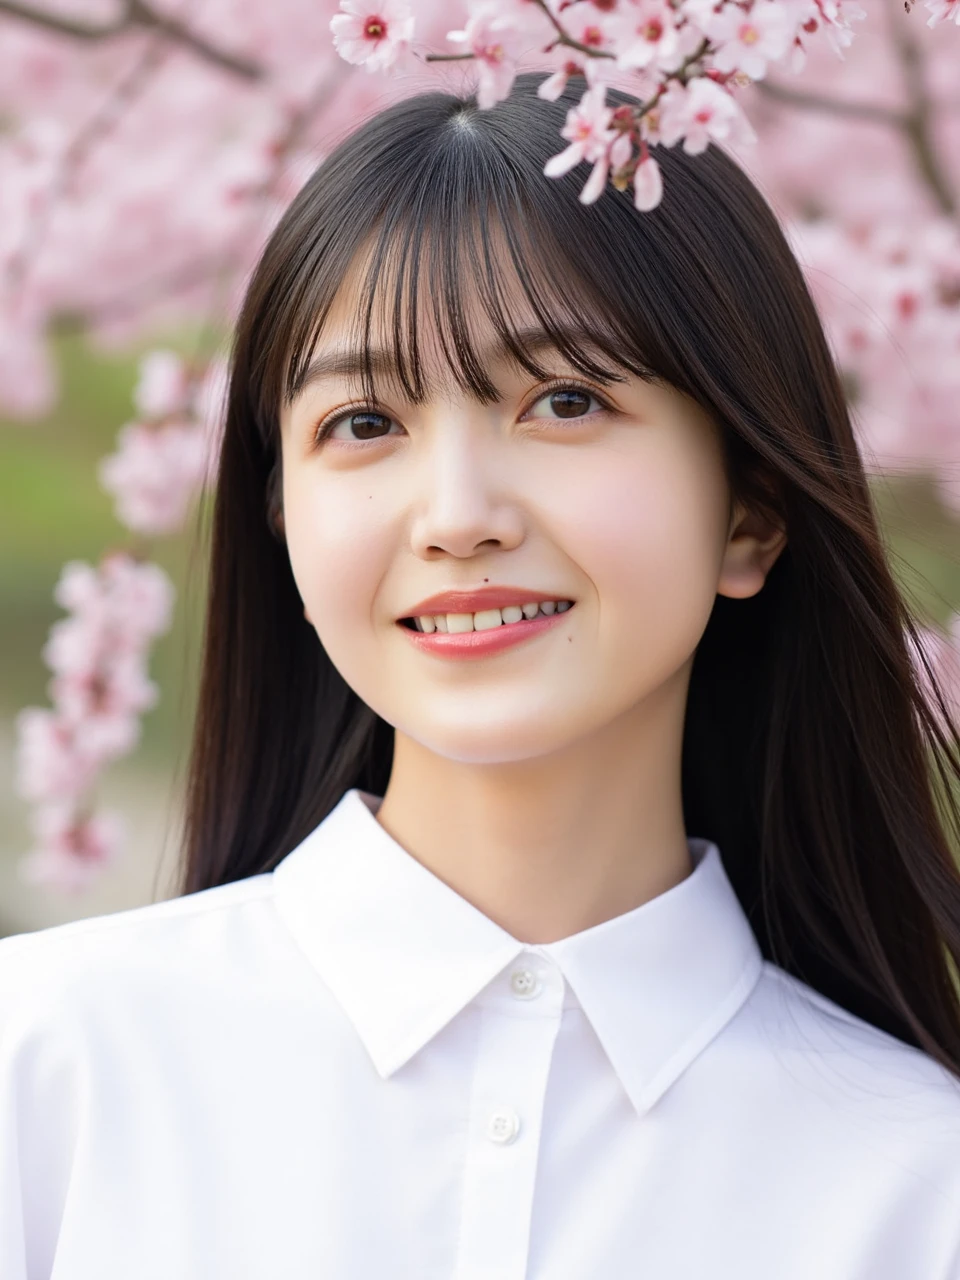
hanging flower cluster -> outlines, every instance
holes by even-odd
[[[586,204],[598,199],[609,179],[620,191],[633,187],[635,207],[649,212],[662,200],[662,177],[648,145],[674,146],[680,141],[689,154],[701,153],[711,141],[735,143],[752,140],[754,133],[735,97],[733,89],[765,76],[769,63],[786,62],[796,72],[804,67],[807,40],[822,32],[841,56],[853,37],[853,23],[867,16],[856,0],[469,0],[466,26],[447,32],[447,41],[464,51],[458,55],[426,54],[426,61],[459,56],[476,59],[478,67],[477,104],[485,110],[509,95],[521,57],[537,39],[544,55],[561,48],[565,62],[538,89],[542,98],[557,99],[573,75],[584,77],[588,86],[579,104],[570,110],[562,133],[570,145],[546,162],[545,175],[557,178],[585,160],[594,166],[579,198]],[[341,13],[330,19],[335,45],[343,58],[374,71],[408,67],[414,56],[415,12],[404,0],[341,0]],[[604,104],[611,78],[630,72],[641,106],[613,108]],[[944,20],[939,0],[930,21]]]
[[[160,350],[151,353],[142,361],[140,380],[133,397],[140,418],[120,428],[117,451],[100,462],[99,474],[102,486],[115,496],[117,518],[131,530],[146,535],[167,535],[181,528],[195,496],[213,477],[220,446],[213,427],[219,421],[213,409],[223,386],[223,365],[213,365],[196,387],[186,366],[174,352]]]
[[[37,805],[31,817],[36,846],[19,867],[27,880],[56,884],[69,890],[83,888],[116,854],[124,832],[120,816],[113,811],[95,812],[89,802],[89,792],[101,768],[134,748],[140,737],[139,714],[155,705],[159,690],[147,675],[145,657],[152,639],[169,628],[174,592],[168,576],[156,564],[140,563],[126,553],[108,553],[97,568],[76,560],[65,565],[53,597],[70,615],[54,624],[42,654],[53,675],[47,687],[54,709],[26,708],[16,717],[19,739],[17,789],[21,797]]]
[[[53,597],[71,615],[54,624],[42,655],[53,674],[48,689],[54,709],[26,708],[17,716],[17,791],[36,806],[30,820],[36,845],[20,864],[20,873],[30,881],[54,884],[69,891],[83,888],[115,857],[123,841],[123,824],[117,812],[96,810],[92,789],[104,767],[133,750],[140,738],[140,715],[157,704],[158,688],[146,675],[151,642],[170,628],[175,588],[161,567],[127,551],[109,551],[96,568],[77,560],[66,565]],[[102,486],[114,496],[118,519],[137,535],[168,535],[180,529],[201,488],[213,480],[219,451],[220,404],[225,386],[225,368],[219,360],[195,375],[175,353],[157,349],[143,359],[134,398],[139,420],[120,429],[118,451],[100,462]]]
[[[793,228],[792,237],[829,332],[836,358],[849,379],[849,397],[858,423],[860,443],[873,470],[885,472],[924,470],[936,478],[942,502],[960,516],[960,476],[956,462],[960,454],[960,228],[949,218],[930,218],[919,235],[901,223],[853,222],[847,226],[825,219]]]

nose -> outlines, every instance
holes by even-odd
[[[430,435],[431,443],[419,460],[421,472],[417,480],[418,504],[411,528],[412,551],[423,559],[445,554],[465,559],[491,549],[511,550],[523,540],[524,520],[520,502],[512,488],[504,451],[497,448],[496,431],[483,432],[481,423],[472,421],[469,415],[448,414]]]

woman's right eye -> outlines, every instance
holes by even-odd
[[[387,438],[384,428],[388,429],[393,420],[386,415],[370,409],[353,409],[338,413],[319,426],[315,435],[315,443],[333,439],[339,444],[360,445],[367,441]],[[349,434],[344,436],[336,437],[332,433],[342,425]]]

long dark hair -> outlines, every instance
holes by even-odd
[[[731,490],[748,506],[775,516],[789,539],[760,593],[748,600],[718,597],[695,656],[685,719],[682,784],[686,830],[714,840],[765,955],[839,1004],[960,1073],[960,877],[951,842],[960,836],[958,735],[888,563],[840,379],[799,267],[769,206],[738,166],[715,146],[698,157],[658,147],[666,194],[657,211],[639,214],[629,192],[608,187],[591,206],[577,201],[589,169],[582,163],[561,179],[544,178],[543,164],[564,145],[559,132],[583,82],[552,102],[538,98],[536,73],[520,75],[508,99],[480,112],[474,98],[433,91],[403,100],[364,123],[326,158],[278,224],[252,277],[235,334],[225,430],[214,501],[208,600],[199,699],[188,779],[179,893],[190,893],[270,870],[326,816],[349,787],[384,795],[392,766],[393,730],[341,679],[305,618],[282,536],[278,411],[301,377],[327,309],[360,248],[373,244],[363,309],[367,341],[374,296],[382,299],[392,270],[395,367],[412,401],[422,404],[425,393],[416,329],[416,294],[431,301],[451,373],[483,403],[495,398],[463,316],[467,290],[533,377],[546,377],[503,308],[503,272],[510,271],[556,346],[586,375],[659,377],[703,405],[721,429]],[[591,359],[558,328],[562,320],[591,334],[606,363]],[[626,93],[607,91],[612,106],[636,102]],[[364,393],[375,394],[373,371],[367,366]]]

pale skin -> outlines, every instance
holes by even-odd
[[[502,393],[498,404],[484,406],[456,386],[425,324],[428,375],[436,392],[419,408],[392,390],[375,405],[363,403],[358,381],[330,375],[309,385],[281,415],[284,535],[305,614],[344,680],[395,729],[394,767],[376,820],[408,853],[514,938],[528,944],[554,942],[632,910],[681,882],[692,870],[687,838],[681,811],[681,751],[684,714],[692,660],[717,594],[742,599],[758,593],[787,540],[783,530],[732,500],[714,423],[697,404],[674,389],[633,378],[607,385],[584,377],[555,353],[537,353],[551,373],[547,381],[506,362],[485,365]],[[516,585],[576,603],[561,623],[535,639],[477,661],[449,661],[418,651],[396,624],[422,599],[441,590],[477,588],[489,584]],[[316,344],[314,355],[355,347],[356,274],[346,279]],[[347,409],[383,414],[372,429],[354,431],[349,413],[319,447],[312,442],[321,421]],[[570,377],[564,389],[586,391],[579,417],[559,417],[548,381]],[[482,319],[477,332],[495,338]]]

